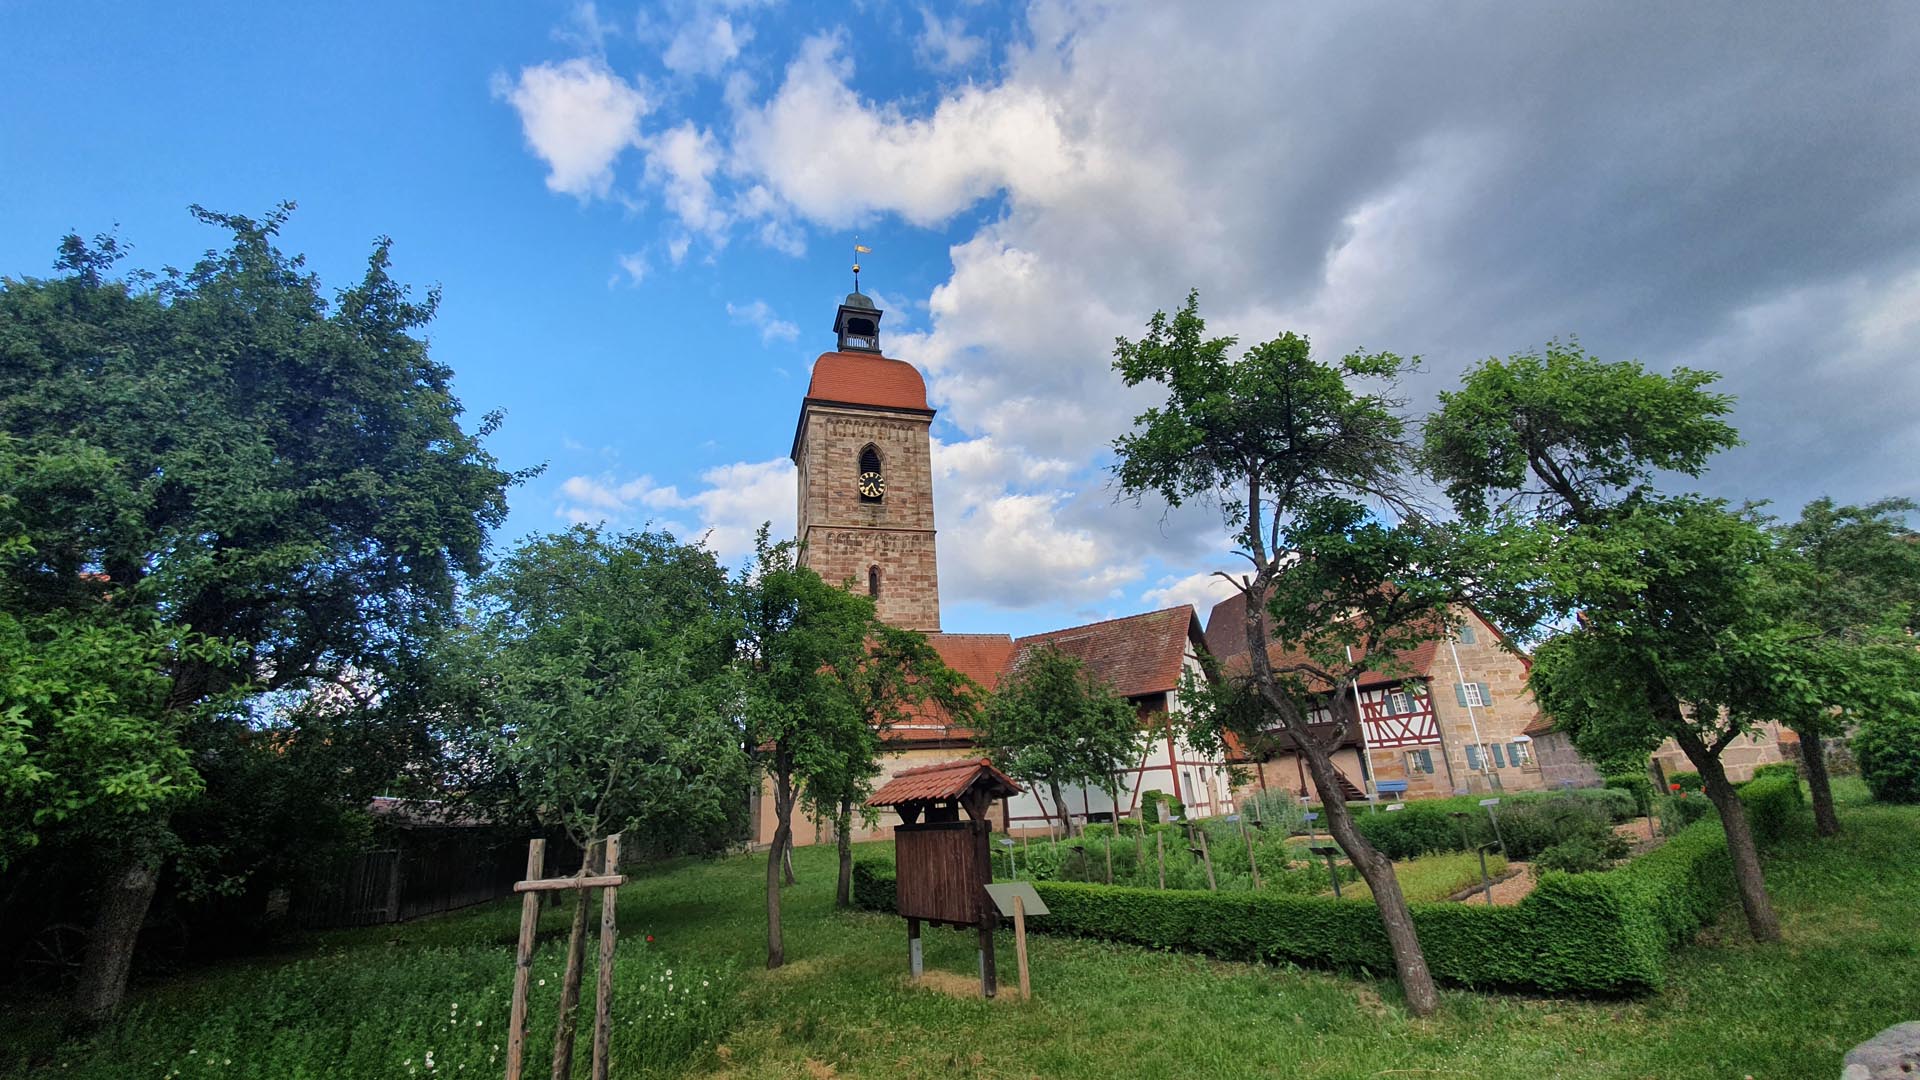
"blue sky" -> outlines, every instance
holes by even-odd
[[[141,265],[183,264],[214,242],[185,206],[257,213],[286,198],[300,204],[284,238],[332,284],[350,281],[374,236],[392,234],[399,274],[446,297],[432,339],[471,412],[508,411],[493,448],[511,468],[546,462],[547,473],[517,492],[504,539],[581,520],[666,523],[734,555],[759,519],[791,528],[793,487],[784,459],[810,359],[826,348],[854,233],[875,248],[863,282],[885,303],[888,352],[921,365],[938,408],[936,464],[946,628],[1023,632],[1210,596],[1206,572],[1233,565],[1211,514],[1117,504],[1105,481],[1105,447],[1142,403],[1105,370],[1112,341],[1197,286],[1214,325],[1251,339],[1298,328],[1329,352],[1362,346],[1423,354],[1428,371],[1406,388],[1417,413],[1469,363],[1573,333],[1600,355],[1724,370],[1747,442],[1705,480],[1712,493],[1796,505],[1810,496],[1914,495],[1920,382],[1920,93],[1908,69],[1920,35],[1911,7],[1864,4],[1824,13],[1764,5],[1409,9],[1220,3],[1198,21],[1158,4],[675,1],[649,5],[7,5],[0,18],[0,274],[46,273],[59,235],[116,227]]]

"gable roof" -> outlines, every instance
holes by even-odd
[[[889,807],[911,802],[942,801],[958,798],[977,785],[990,787],[994,799],[1019,794],[1023,789],[983,757],[946,762],[909,769],[896,774],[867,800],[866,806]]]
[[[1117,693],[1130,699],[1176,689],[1188,651],[1204,640],[1196,613],[1189,604],[1177,607],[1018,638],[1014,666],[1034,650],[1050,645],[1079,660],[1088,672],[1106,683]]]

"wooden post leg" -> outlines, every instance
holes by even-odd
[[[1110,885],[1113,883],[1112,860],[1112,838],[1109,834],[1105,839],[1105,862],[1106,884]]]
[[[541,893],[529,892],[523,895],[510,1016],[507,1055],[506,1080],[521,1080],[527,1028],[528,996],[534,943],[538,922]],[[537,880],[544,876],[545,839],[536,839],[529,842],[526,880]]]
[[[910,917],[907,921],[911,978],[917,981],[921,977],[923,969],[921,934],[921,919]]]
[[[1205,828],[1196,828],[1197,833],[1208,880],[1209,891],[1217,891],[1214,869],[1211,861],[1206,832]]]
[[[1025,926],[1024,899],[1017,894],[1014,898],[1014,922],[1016,951],[1020,994],[1023,1001],[1029,1000],[1031,996]]]
[[[617,885],[603,888],[599,948],[599,966],[597,974],[595,1022],[592,1049],[592,1080],[608,1080],[610,1065],[611,1004],[617,933],[616,925]],[[619,873],[620,833],[607,837],[602,874],[608,876]]]
[[[1261,881],[1251,835],[1243,820],[1241,824],[1241,830],[1246,844],[1254,890],[1258,892],[1261,888]]]
[[[995,997],[997,992],[997,978],[992,926],[983,923],[979,931],[981,980],[983,997],[991,999]]]
[[[1166,889],[1165,878],[1164,833],[1156,831],[1156,847],[1158,867],[1158,887],[1162,890]]]

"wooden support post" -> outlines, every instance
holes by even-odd
[[[911,978],[917,981],[922,976],[923,968],[921,933],[921,919],[909,917],[907,921]]]
[[[1029,1000],[1031,996],[1025,926],[1024,898],[1016,894],[1014,898],[1014,922],[1016,951],[1020,994],[1023,1001]]]
[[[1205,828],[1196,827],[1201,851],[1206,870],[1209,888],[1210,891],[1217,891],[1217,887],[1213,865],[1211,861]]]
[[[1261,887],[1261,881],[1251,835],[1243,818],[1240,824],[1248,855],[1254,891],[1259,891]]]
[[[979,930],[979,948],[981,980],[983,997],[990,999],[995,997],[997,992],[997,977],[992,926],[984,921]]]
[[[1158,887],[1162,890],[1166,889],[1165,879],[1164,832],[1156,832],[1156,847],[1158,867]]]
[[[1112,838],[1110,833],[1105,839],[1105,866],[1106,884],[1111,885],[1113,881],[1112,854]]]
[[[523,896],[510,1015],[507,1055],[506,1080],[521,1080],[527,1027],[528,996],[534,943],[537,927],[541,897],[539,893],[527,892]],[[530,840],[526,874],[529,880],[539,879],[543,875],[545,858],[545,839]]]
[[[573,897],[574,911],[569,933],[567,955],[562,984],[562,998],[556,1023],[550,1080],[569,1080],[572,1074],[580,988],[583,975],[589,894],[584,885]],[[582,854],[582,863],[576,877],[583,884],[592,865],[594,843],[590,840]]]
[[[593,1034],[591,1080],[608,1080],[610,1065],[611,1005],[617,933],[616,927],[617,887],[610,885],[603,888],[599,945],[599,966],[597,974],[595,1024]],[[604,876],[616,876],[619,872],[620,833],[607,837],[602,870]]]

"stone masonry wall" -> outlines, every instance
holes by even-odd
[[[893,625],[932,633],[940,628],[929,431],[931,418],[926,415],[808,403],[805,407],[795,457],[799,472],[798,536],[805,546],[801,562],[837,585],[851,581],[858,591],[868,588],[870,566],[880,567],[879,617]],[[861,451],[871,442],[879,452],[886,491],[880,503],[861,502],[857,487]]]

